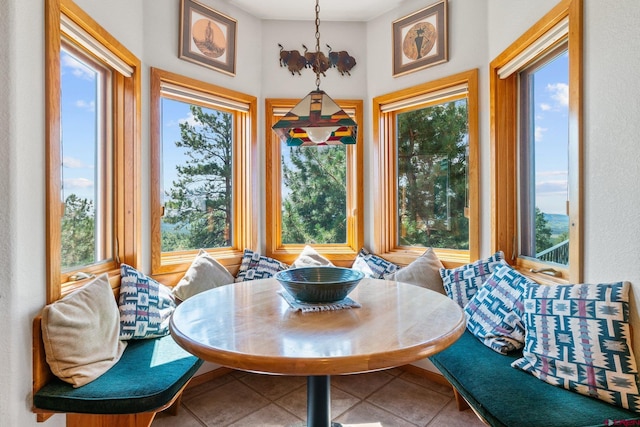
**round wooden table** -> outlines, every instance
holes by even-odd
[[[219,287],[193,296],[178,306],[171,319],[170,326],[172,336],[183,348],[202,359],[235,369],[259,373],[289,375],[305,375],[308,379],[307,425],[311,427],[327,427],[332,425],[330,417],[330,375],[370,372],[404,365],[429,356],[443,350],[457,340],[465,329],[465,315],[456,303],[441,294],[420,287],[399,282],[364,278],[349,297],[362,305],[358,308],[313,312],[303,312],[292,309],[280,294],[285,291],[275,279],[269,279],[241,282]]]

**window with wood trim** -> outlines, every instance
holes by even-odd
[[[151,112],[152,198],[151,202],[152,250],[152,275],[164,275],[185,272],[199,249],[205,249],[231,270],[240,263],[244,248],[255,248],[257,237],[254,202],[256,173],[254,163],[255,148],[256,98],[165,71],[151,68]]]
[[[560,3],[495,59],[490,64],[491,81],[492,179],[493,203],[492,230],[492,245],[495,250],[503,250],[508,261],[538,281],[549,282],[582,281],[581,211],[582,207],[582,135],[582,0],[565,0]]]
[[[299,101],[288,99],[267,99],[265,103],[266,121],[266,221],[266,255],[288,263],[292,263],[306,245],[310,245],[336,265],[350,266],[364,243],[362,161],[363,156],[362,119],[363,101],[336,100],[337,104],[360,125],[356,145],[340,145],[287,147],[270,128]]]
[[[48,0],[46,4],[47,62],[46,82],[47,230],[47,303],[52,302],[84,283],[86,278],[105,272],[117,277],[120,261],[136,266],[139,261],[138,249],[140,242],[138,222],[139,198],[138,185],[140,138],[139,98],[140,94],[139,60],[70,0]]]
[[[441,260],[448,265],[462,264],[478,257],[479,232],[478,191],[478,128],[477,69],[374,98],[373,103],[374,118],[375,200],[373,205],[375,233],[374,240],[374,251],[387,259],[405,265],[424,252],[426,247],[433,247]]]

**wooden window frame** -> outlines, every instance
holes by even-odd
[[[364,243],[363,191],[363,100],[334,100],[344,111],[354,111],[354,119],[359,125],[356,144],[347,146],[347,238],[345,244],[315,244],[311,246],[337,266],[350,267]],[[300,101],[295,99],[265,99],[265,105],[266,209],[265,215],[266,229],[266,246],[265,255],[275,258],[286,263],[292,263],[304,248],[305,244],[283,244],[281,236],[282,213],[281,178],[281,142],[271,128],[281,117],[275,113],[281,111],[288,111]]]
[[[433,248],[436,253],[446,267],[453,267],[467,263],[479,257],[479,186],[478,163],[479,133],[478,114],[478,69],[468,71],[377,97],[373,99],[373,133],[374,151],[375,201],[372,205],[374,220],[374,235],[373,252],[399,265],[406,265],[424,253],[425,247],[398,246],[397,191],[396,187],[397,165],[396,133],[395,116],[393,112],[383,113],[384,106],[390,104],[446,90],[463,84],[467,85],[469,154],[468,158],[469,182],[469,207],[468,211],[469,223],[469,250],[460,250]],[[438,99],[437,103],[447,102],[448,98]],[[451,101],[460,98],[450,97]]]
[[[492,209],[491,245],[493,250],[502,250],[507,261],[524,273],[543,283],[581,282],[583,275],[582,205],[583,187],[582,167],[583,163],[582,125],[583,121],[582,91],[583,21],[583,0],[563,0],[528,30],[490,63],[491,165]],[[562,277],[552,277],[546,274],[532,272],[531,270],[546,268],[548,264],[519,257],[518,184],[518,72],[513,73],[503,80],[498,75],[499,70],[547,33],[564,19],[568,19],[569,95],[569,174],[568,178],[569,192],[569,238],[571,242],[569,252],[569,267],[565,269],[556,268]]]
[[[151,271],[155,278],[167,284],[175,285],[190,265],[198,250],[179,251],[166,253],[162,252],[161,241],[161,221],[163,210],[161,193],[162,135],[161,103],[163,97],[172,98],[161,94],[161,85],[165,83],[201,93],[205,96],[224,99],[248,106],[248,112],[229,111],[234,117],[233,176],[232,180],[234,189],[233,202],[233,235],[232,246],[225,248],[207,248],[209,253],[234,274],[240,265],[245,248],[256,249],[258,232],[256,219],[257,207],[257,147],[257,101],[256,97],[155,68],[151,68],[150,112],[151,190]]]
[[[140,161],[140,125],[141,121],[140,104],[140,61],[71,0],[45,0],[45,61],[46,65],[45,82],[46,179],[47,283],[46,302],[51,303],[84,284],[86,280],[70,281],[72,275],[79,271],[61,272],[61,221],[63,213],[63,204],[60,200],[61,188],[61,100],[60,61],[62,32],[60,15],[64,15],[132,69],[132,75],[128,78],[117,72],[113,73],[111,104],[112,108],[113,178],[113,234],[115,239],[112,260],[82,268],[83,272],[95,275],[107,272],[114,287],[118,287],[119,263],[123,262],[137,267],[141,260],[140,253],[141,239],[139,223],[140,215],[139,171]]]

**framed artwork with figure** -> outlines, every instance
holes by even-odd
[[[393,76],[395,77],[448,61],[448,49],[447,8],[447,0],[442,0],[434,4],[395,21],[392,25],[393,37]]]
[[[193,0],[181,0],[181,8],[179,58],[222,72],[229,75],[235,75],[236,50],[236,37],[237,21],[232,18]]]

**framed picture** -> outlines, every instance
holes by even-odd
[[[447,0],[441,0],[436,3],[393,22],[392,28],[393,32],[393,73],[395,77],[448,61],[448,55]]]
[[[237,21],[200,3],[193,0],[181,0],[181,20],[179,58],[231,75],[235,75]]]

